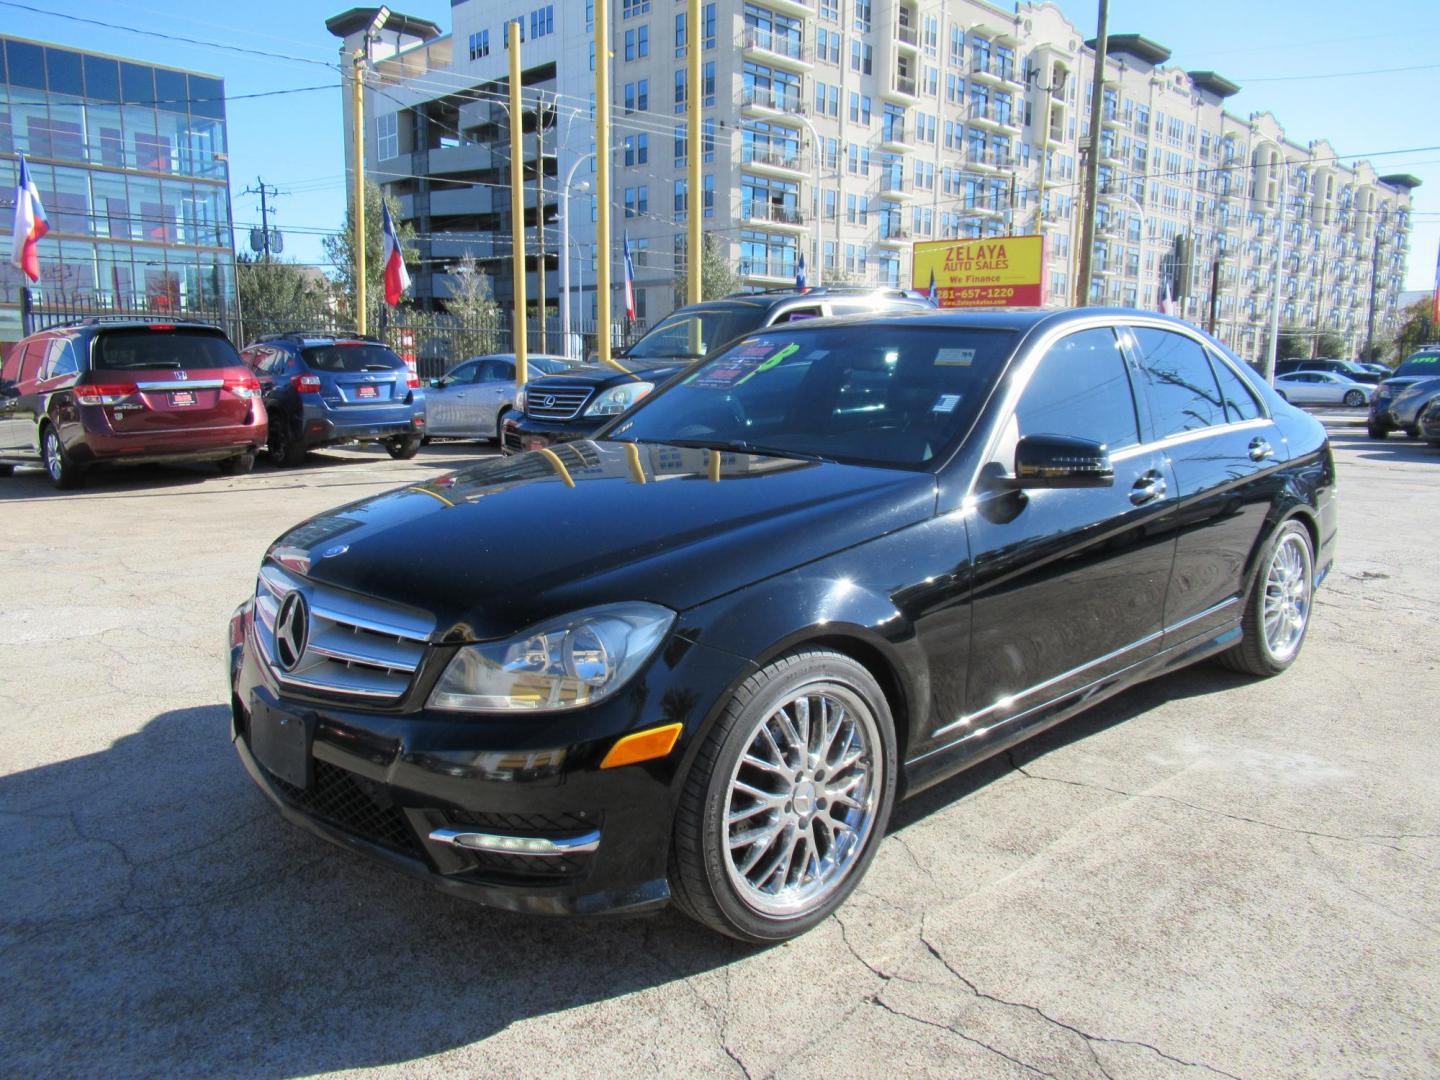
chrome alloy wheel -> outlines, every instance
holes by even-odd
[[[1274,660],[1282,663],[1289,660],[1298,649],[1305,630],[1311,603],[1311,559],[1308,546],[1298,533],[1291,532],[1286,534],[1272,554],[1266,573],[1263,613],[1264,636],[1266,649]]]
[[[64,467],[60,442],[55,429],[47,426],[44,433],[42,451],[43,463],[52,481],[58,484],[62,479]]]
[[[860,696],[846,686],[826,680],[803,686],[792,692],[757,725],[730,778],[725,807],[726,871],[739,896],[754,910],[768,916],[796,916],[825,903],[854,867],[872,831],[880,798],[878,757],[881,742],[873,713]]]

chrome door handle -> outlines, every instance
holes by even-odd
[[[1249,445],[1249,456],[1252,461],[1258,462],[1274,456],[1274,451],[1266,439],[1257,437]]]
[[[1141,505],[1164,497],[1168,491],[1164,478],[1157,475],[1147,475],[1141,477],[1134,485],[1130,494],[1130,501],[1136,505]]]

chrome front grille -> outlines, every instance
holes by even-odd
[[[527,387],[526,394],[525,415],[536,419],[559,420],[570,420],[577,416],[593,394],[594,387],[582,385],[558,385],[546,384]]]
[[[358,696],[380,701],[396,701],[406,692],[423,658],[435,621],[417,612],[396,608],[301,579],[272,564],[266,564],[259,573],[254,600],[256,638],[268,668],[281,684],[312,692]],[[305,603],[305,641],[299,656],[288,668],[280,662],[281,650],[276,627],[284,602],[293,593],[299,593]]]

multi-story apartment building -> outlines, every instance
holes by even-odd
[[[911,244],[918,240],[1043,232],[1047,238],[1046,303],[1073,304],[1095,52],[1054,4],[1021,4],[1011,12],[978,0],[717,0],[703,4],[702,26],[690,28],[680,0],[612,0],[613,235],[628,233],[635,256],[639,315],[654,320],[672,307],[677,268],[684,264],[685,218],[699,203],[706,233],[721,242],[748,287],[776,287],[793,281],[799,253],[805,250],[811,280],[861,280],[909,287]],[[1378,335],[1393,321],[1409,231],[1411,176],[1378,176],[1367,163],[1346,164],[1326,141],[1295,144],[1267,112],[1240,118],[1224,108],[1238,87],[1214,72],[1179,70],[1164,47],[1134,34],[1111,36],[1104,78],[1097,227],[1090,298],[1154,309],[1163,280],[1174,282],[1183,315],[1206,323],[1214,283],[1216,332],[1247,357],[1263,353],[1281,235],[1280,322],[1335,329],[1359,348],[1373,304]],[[449,36],[434,25],[396,15],[379,45],[367,99],[369,165],[397,197],[422,240],[418,296],[444,298],[450,262],[469,251],[493,272],[501,300],[509,296],[509,192],[506,23],[517,19],[524,34],[525,176],[542,161],[545,259],[536,258],[536,191],[526,187],[531,298],[545,269],[547,310],[555,313],[560,259],[569,259],[579,318],[594,312],[593,5],[589,0],[458,0]],[[686,189],[686,52],[702,48],[703,184],[698,201]],[[328,24],[352,54],[374,9],[356,9]],[[563,250],[556,222],[568,199],[571,243]]]
[[[34,289],[45,301],[80,307],[234,311],[236,290],[230,207],[223,80],[212,76],[10,37],[0,37],[4,65],[0,80],[0,181],[6,225],[13,205],[18,155],[24,154],[49,218],[49,234],[40,241],[41,280]],[[0,343],[21,337],[19,298],[23,276],[5,260],[0,269]]]

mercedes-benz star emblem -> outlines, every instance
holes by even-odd
[[[308,637],[308,613],[305,599],[299,591],[292,591],[283,599],[276,620],[275,637],[277,660],[284,671],[291,671],[296,667],[304,654]]]
[[[554,407],[555,403],[555,397],[552,395],[545,395],[541,400],[541,406],[548,408]]]

